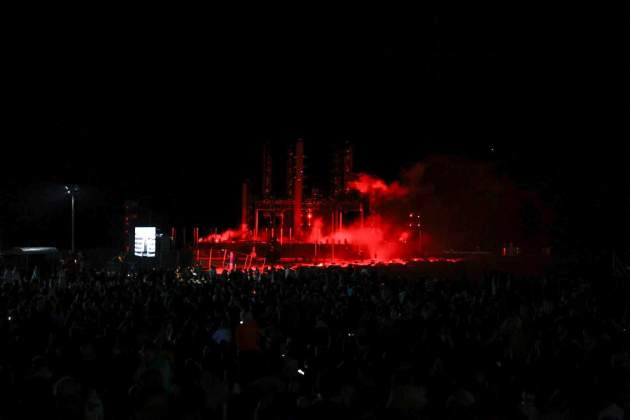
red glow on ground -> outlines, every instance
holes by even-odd
[[[297,262],[286,260],[282,260],[278,263],[274,264],[265,264],[260,260],[248,267],[248,269],[262,271],[273,269],[278,270],[285,270],[287,269],[295,271],[301,268],[317,268],[340,267],[345,268],[350,266],[361,267],[386,266],[403,265],[429,263],[430,264],[441,263],[454,264],[464,261],[460,258],[429,257],[427,258],[422,258],[404,259],[398,258],[380,261],[356,260],[337,260],[334,262],[321,262],[317,263]],[[223,267],[219,266],[214,268],[219,275],[226,271],[231,271],[227,266]],[[239,266],[234,269],[244,269]]]

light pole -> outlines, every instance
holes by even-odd
[[[65,187],[67,194],[71,196],[71,251],[73,255],[75,252],[75,197],[79,190],[78,186],[74,185],[68,186],[67,184]]]

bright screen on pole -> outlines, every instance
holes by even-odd
[[[135,227],[135,236],[134,255],[141,257],[155,257],[156,251],[156,227]]]

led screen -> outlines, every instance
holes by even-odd
[[[155,257],[156,251],[156,227],[135,227],[135,236],[134,255],[141,257]]]

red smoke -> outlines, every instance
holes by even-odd
[[[235,230],[229,229],[220,233],[210,234],[206,236],[199,239],[199,243],[214,243],[231,241],[240,239],[243,233],[239,230]]]
[[[371,260],[385,262],[401,256],[403,247],[409,235],[409,233],[389,223],[383,221],[381,217],[369,217],[364,222],[363,226],[358,222],[337,231],[323,234],[324,225],[321,218],[316,218],[313,224],[309,238],[309,242],[324,244],[334,243],[341,245],[349,245],[362,249],[365,253],[364,258]]]
[[[363,194],[373,194],[377,193],[382,196],[392,198],[398,198],[406,196],[409,192],[409,189],[400,185],[396,180],[390,184],[387,184],[384,180],[364,173],[360,173],[355,180],[348,183],[349,188],[357,191]]]
[[[397,181],[388,183],[382,179],[366,173],[359,173],[354,180],[349,182],[348,187],[368,197],[371,215],[362,222],[356,221],[340,230],[322,236],[322,223],[319,219],[317,224],[313,225],[310,240],[316,242],[324,243],[334,241],[335,243],[346,244],[359,247],[366,252],[365,259],[386,262],[399,257],[404,253],[403,249],[410,236],[404,219],[400,217],[401,200],[409,198],[412,192],[410,188]],[[402,212],[406,214],[407,210],[405,206]]]
[[[339,222],[333,215],[331,225],[327,211],[309,216],[310,228],[304,227],[306,237],[293,238],[292,242],[305,242],[326,245],[346,245],[362,251],[360,258],[367,262],[375,261],[387,263],[447,250],[470,250],[493,251],[510,242],[526,244],[528,240],[535,247],[545,243],[546,228],[549,224],[549,216],[535,194],[520,189],[499,173],[493,165],[450,156],[434,156],[402,171],[399,180],[389,183],[377,177],[361,172],[348,185],[354,196],[360,195],[361,211],[345,212]],[[252,234],[239,230],[228,230],[221,233],[209,235],[200,239],[200,243],[232,242],[252,240]],[[335,250],[325,247],[321,255],[333,255],[332,260],[338,264],[340,255],[353,256],[358,254],[339,251],[335,257]],[[287,239],[287,228],[284,229],[284,242],[289,250],[292,244]],[[332,223],[343,224],[343,228],[333,231]],[[259,239],[270,238],[266,231]],[[435,258],[419,259],[434,263]],[[314,255],[319,251],[316,245]]]

